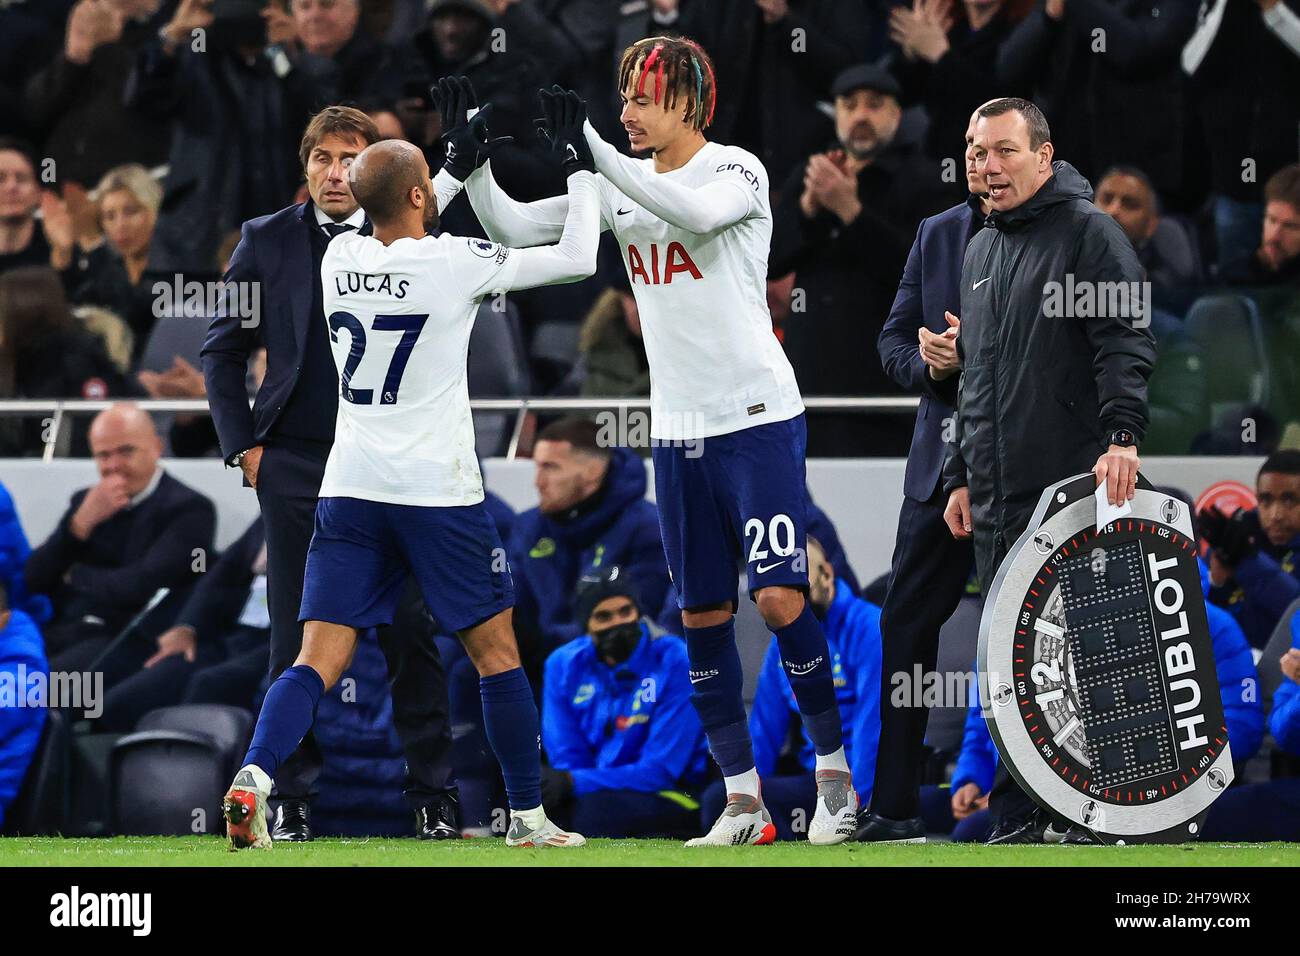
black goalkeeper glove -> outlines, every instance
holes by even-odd
[[[578,171],[596,172],[594,158],[585,138],[584,125],[587,115],[585,102],[575,93],[557,85],[548,90],[539,90],[543,115],[535,121],[540,137],[550,145],[552,154],[560,164],[566,177]]]
[[[1242,509],[1228,517],[1214,505],[1203,511],[1198,517],[1202,537],[1210,544],[1222,562],[1231,569],[1258,550],[1258,522],[1255,513]]]
[[[441,117],[442,139],[446,149],[444,168],[460,182],[464,182],[473,171],[485,163],[498,148],[514,140],[511,136],[491,138],[487,126],[492,104],[482,107],[473,118],[468,118],[468,111],[477,107],[477,98],[471,82],[467,77],[444,77],[430,88],[430,96]]]

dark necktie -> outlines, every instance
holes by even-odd
[[[322,227],[328,235],[331,240],[344,232],[354,231],[355,227],[346,223],[323,223]]]

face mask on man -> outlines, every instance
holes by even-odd
[[[634,651],[642,636],[642,630],[639,620],[615,625],[600,631],[596,631],[591,634],[597,655],[603,660],[613,660],[616,664],[625,662]]]

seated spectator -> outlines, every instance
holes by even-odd
[[[650,395],[650,379],[638,308],[625,272],[620,270],[614,284],[599,297],[584,320],[580,332],[578,345],[583,372],[580,394],[589,397],[644,397]]]
[[[153,287],[159,276],[148,271],[150,249],[162,196],[162,188],[144,167],[138,164],[129,164],[109,170],[95,188],[96,206],[105,241],[80,259],[73,277],[71,298],[78,303],[97,305],[109,309],[125,320],[133,335],[133,357],[137,359],[143,351],[155,320],[156,295]]]
[[[707,751],[703,730],[690,699],[692,692],[684,640],[661,632],[643,617],[631,581],[616,567],[578,584],[575,616],[587,632],[555,650],[546,661],[543,687],[542,734],[549,765],[543,772],[544,803],[557,820],[589,836],[608,837],[694,836],[699,805],[694,797],[707,772]]]
[[[44,646],[37,624],[24,611],[10,606],[6,589],[0,584],[0,827],[4,822],[5,815],[20,790],[28,768],[39,746],[46,715],[43,706],[16,706],[18,696],[34,691],[48,671]]]
[[[1284,450],[1269,456],[1261,467],[1256,479],[1257,508],[1225,516],[1214,506],[1199,515],[1200,534],[1209,544],[1209,601],[1229,611],[1238,621],[1252,646],[1263,649],[1287,607],[1300,595],[1300,575],[1297,571],[1297,553],[1300,549],[1300,451]]]
[[[669,582],[655,505],[645,499],[647,483],[645,467],[640,457],[630,448],[601,447],[599,427],[589,419],[567,418],[548,425],[539,433],[534,450],[539,505],[517,516],[507,550],[516,593],[515,623],[523,656],[540,661],[554,649],[583,633],[585,622],[574,620],[570,598],[579,579],[604,567],[620,566],[646,608],[661,608]]]
[[[804,395],[878,395],[899,393],[877,358],[875,342],[886,319],[919,221],[953,203],[937,163],[925,159],[916,147],[896,142],[901,117],[898,83],[881,68],[861,64],[840,73],[833,86],[838,144],[828,152],[813,155],[784,182],[774,209],[769,277],[780,277],[793,270],[803,295],[802,309],[793,309],[784,326],[784,345]],[[816,413],[808,416],[808,456],[905,455],[913,423],[904,416],[875,417],[849,413]]]
[[[1206,841],[1300,841],[1300,777],[1287,777],[1230,788],[1212,805],[1202,836]],[[1291,621],[1292,645],[1280,659],[1282,680],[1274,694],[1268,728],[1279,750],[1294,757],[1300,757],[1300,614],[1296,614]]]
[[[868,806],[873,788],[880,724],[881,656],[880,608],[858,597],[837,577],[820,543],[810,534],[807,539],[810,604],[825,630],[837,699],[843,723],[844,745],[860,807]],[[797,762],[802,772],[781,775],[779,760],[799,711],[774,637],[761,669],[749,721],[756,769],[762,781],[763,798],[777,828],[777,839],[803,839],[816,807],[815,750],[805,731],[799,734]],[[706,831],[723,808],[726,797],[721,781],[710,786],[702,799],[701,818]]]
[[[1172,220],[1160,216],[1156,193],[1148,177],[1138,167],[1116,166],[1107,171],[1096,187],[1094,203],[1118,222],[1133,245],[1156,295],[1185,292],[1202,281],[1197,252],[1189,235]]]
[[[1250,647],[1240,627],[1231,615],[1212,604],[1207,597],[1205,606],[1220,693],[1234,765],[1240,767],[1258,751],[1264,734],[1264,713],[1257,695],[1258,677]],[[952,833],[953,842],[984,842],[992,831],[994,822],[986,807],[998,757],[978,700],[974,698],[968,711],[962,748],[952,779],[952,813],[958,822]],[[1208,591],[1208,569],[1201,563],[1202,587]],[[1091,838],[1083,837],[1069,842],[1090,842]]]
[[[1294,289],[1300,281],[1300,164],[1293,164],[1283,168],[1269,178],[1264,187],[1265,204],[1263,222],[1259,245],[1242,270],[1227,274],[1225,278],[1239,283],[1262,286],[1287,285]]]
[[[21,141],[6,137],[0,139],[0,275],[12,269],[25,266],[49,266],[61,273],[72,267],[74,252],[74,231],[70,218],[55,193],[43,191],[39,185],[36,155],[31,146]],[[39,221],[36,214],[38,210],[43,213]]]
[[[50,595],[56,615],[46,631],[47,647],[56,670],[83,671],[107,646],[111,639],[163,588],[180,589],[191,585],[213,548],[215,510],[210,500],[167,474],[159,463],[162,445],[150,417],[134,405],[117,403],[94,417],[88,440],[101,479],[94,485],[75,493],[65,514],[47,540],[32,552],[24,568],[29,589]]]
[[[260,516],[200,578],[175,618],[175,622],[154,639],[138,632],[100,661],[107,691],[97,729],[103,732],[130,732],[142,715],[152,709],[182,703],[215,703],[250,708],[267,673],[269,654],[269,616],[267,611],[265,534]]]
[[[43,266],[25,266],[0,274],[0,398],[53,399],[100,399],[130,395],[133,390],[108,357],[100,341],[75,319],[68,307],[62,283],[54,270]],[[47,424],[40,417],[0,419],[0,456],[40,455],[47,440]],[[85,420],[65,424],[64,433],[71,436],[69,446],[74,453],[85,454]]]
[[[950,0],[925,0],[921,3],[889,7],[891,37],[901,50],[903,57],[896,57],[891,68],[901,84],[905,103],[923,105],[930,122],[925,141],[925,152],[936,159],[960,156],[970,115],[987,100],[1014,94],[996,76],[998,50],[1018,18],[1010,8],[1024,4],[997,0],[965,0],[954,5]]]
[[[40,130],[44,142],[43,153],[55,162],[60,183],[74,182],[88,187],[113,167],[132,161],[153,167],[166,161],[169,130],[166,124],[126,108],[124,100],[125,87],[141,48],[153,41],[165,20],[162,0],[77,0],[68,14],[63,49],[27,81],[22,101],[27,115]]]
[[[9,607],[23,611],[39,625],[45,624],[51,618],[52,610],[48,597],[44,595],[31,594],[26,585],[24,568],[31,551],[29,543],[16,511],[10,491],[0,482],[0,583],[8,597]]]

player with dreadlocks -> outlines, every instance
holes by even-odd
[[[806,596],[808,584],[805,544],[805,418],[795,376],[773,332],[765,287],[772,226],[767,173],[753,153],[707,141],[704,134],[715,112],[717,89],[713,65],[702,47],[687,38],[653,37],[636,42],[625,51],[620,70],[621,119],[633,152],[651,154],[642,160],[624,156],[586,124],[585,143],[565,143],[574,154],[589,150],[598,172],[602,228],[614,231],[640,312],[651,380],[652,438],[656,494],[666,555],[683,614],[695,706],[726,782],[727,805],[709,833],[687,845],[765,844],[775,839],[775,828],[763,803],[742,698],[743,674],[735,643],[736,558],[745,555],[750,595],[775,636],[803,721],[816,750],[817,807],[807,835],[813,844],[839,843],[853,834],[858,801],[847,766],[826,638]],[[557,240],[569,202],[562,196],[525,204],[515,202],[495,183],[487,157],[497,141],[471,136],[464,118],[473,96],[464,80],[448,80],[434,90],[454,152],[463,163],[468,152],[476,168],[465,183],[472,205],[492,240],[525,247]],[[555,88],[542,94],[547,109],[575,95]]]

